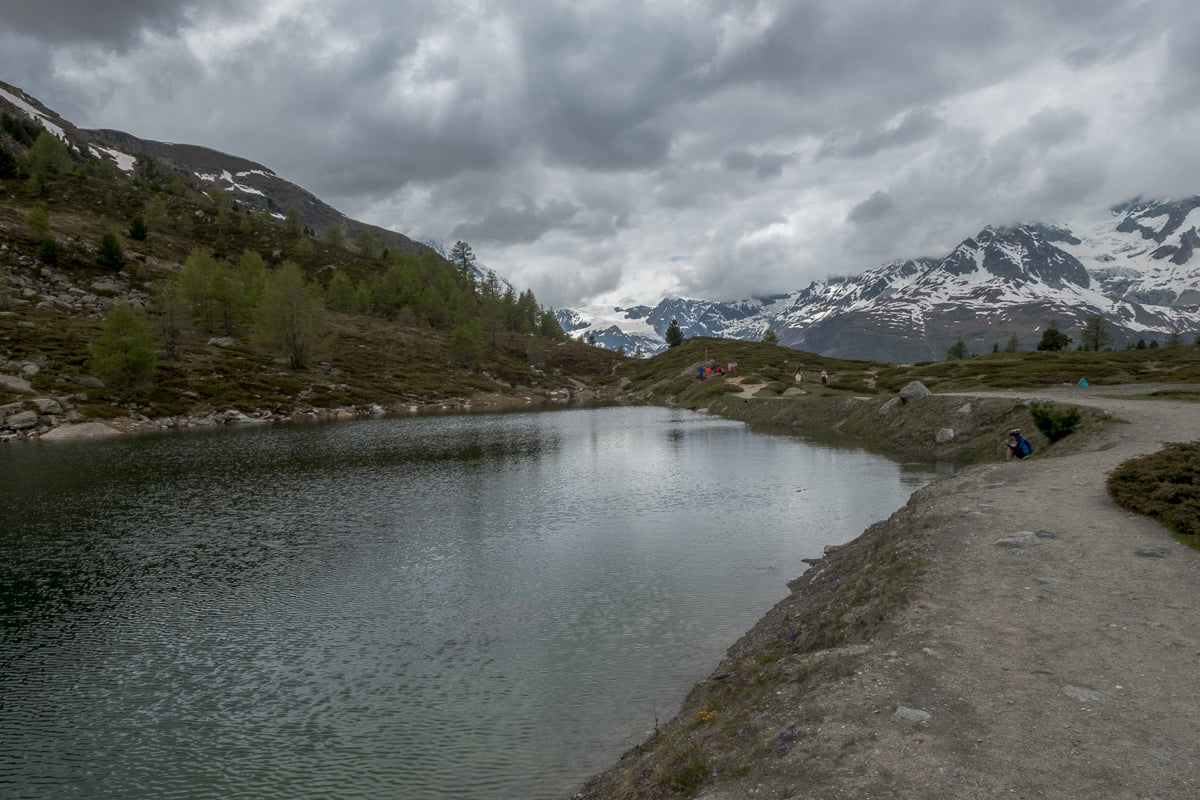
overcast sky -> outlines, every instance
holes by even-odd
[[[1136,195],[1187,196],[1200,192],[1200,4],[1192,0],[513,0],[202,0],[42,0],[0,3],[0,79],[19,86],[80,127],[121,129],[146,138],[205,145],[260,162],[351,216],[424,239],[467,240],[479,259],[555,307],[656,302],[665,294],[721,300],[803,288],[814,279],[863,271],[895,258],[940,254],[987,224],[1074,218]]]

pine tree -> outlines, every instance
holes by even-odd
[[[473,279],[474,275],[474,267],[476,259],[471,247],[467,242],[460,240],[455,243],[450,253],[450,259],[462,277]]]
[[[761,341],[765,344],[774,345],[778,345],[778,336],[772,329],[768,328],[763,333]]]
[[[960,336],[955,343],[947,351],[947,359],[952,360],[959,360],[967,358],[969,354],[967,346]]]
[[[1018,335],[1014,332],[1008,339],[1004,348],[1004,352],[1009,353],[1016,353],[1019,349],[1019,340]]]
[[[685,339],[682,331],[676,319],[672,319],[664,334],[665,340],[669,348],[673,348],[682,344]]]
[[[1060,351],[1069,345],[1071,338],[1057,328],[1056,324],[1052,323],[1043,333],[1041,340],[1037,346],[1037,351]]]
[[[97,264],[119,270],[124,264],[123,252],[116,234],[107,231],[102,238],[97,257]]]
[[[148,236],[148,228],[145,219],[140,215],[134,217],[130,224],[129,231],[130,238],[139,241],[144,241]]]

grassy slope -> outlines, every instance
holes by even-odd
[[[153,387],[126,401],[92,390],[74,405],[86,418],[110,418],[136,411],[154,418],[232,407],[287,412],[296,408],[440,403],[487,396],[495,402],[523,402],[525,397],[610,379],[618,355],[579,344],[544,343],[545,369],[539,373],[529,367],[532,337],[512,333],[499,337],[478,374],[455,366],[446,349],[447,332],[400,324],[371,316],[332,313],[329,318],[333,336],[323,363],[303,372],[282,367],[274,354],[257,343],[252,323],[237,331],[235,347],[209,346],[209,333],[193,332],[184,343],[179,361],[162,362]],[[56,269],[82,289],[114,273],[95,264],[95,246],[107,231],[120,232],[127,263],[122,272],[135,291],[148,292],[154,281],[170,277],[193,249],[208,249],[220,239],[233,259],[245,249],[257,250],[273,268],[286,259],[297,260],[313,280],[323,283],[338,268],[359,280],[386,269],[386,263],[309,239],[308,251],[274,219],[220,209],[201,192],[155,193],[94,164],[75,174],[51,180],[45,198],[26,197],[22,180],[0,184],[0,268],[12,275],[39,275],[43,266],[36,261],[41,238],[24,223],[36,201],[45,205],[62,257]],[[32,382],[40,393],[56,396],[82,393],[70,380],[88,373],[88,346],[96,340],[103,320],[76,312],[36,307],[43,297],[35,294],[0,315],[0,356],[16,361],[38,361],[46,364]],[[166,204],[167,218],[152,224],[149,238],[138,243],[127,236],[128,223],[156,197]],[[0,404],[20,401],[26,396],[0,387]]]

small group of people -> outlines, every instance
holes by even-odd
[[[702,364],[697,364],[697,380],[703,380],[709,376],[721,376],[733,373],[737,366],[736,362],[730,361],[723,368],[721,364],[712,365]]]

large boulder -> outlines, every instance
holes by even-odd
[[[901,403],[907,404],[931,395],[932,393],[924,384],[919,381],[912,381],[899,390],[899,395]]]
[[[117,430],[100,422],[88,422],[76,424],[59,426],[43,434],[39,439],[44,440],[88,439],[115,436],[121,433]]]

